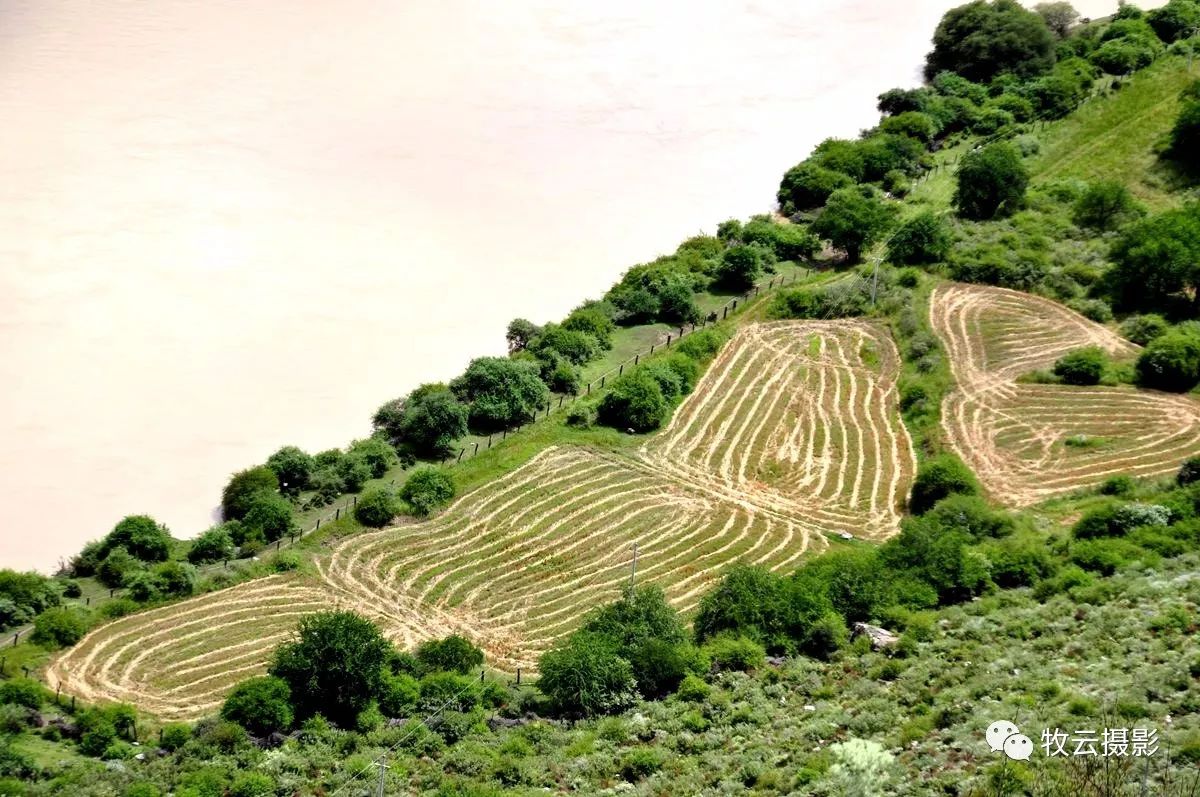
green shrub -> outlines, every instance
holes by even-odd
[[[279,488],[285,495],[296,496],[308,487],[310,478],[315,468],[314,458],[297,447],[293,446],[285,446],[277,451],[268,458],[265,466],[273,471],[279,484]]]
[[[758,246],[738,243],[730,247],[723,253],[715,274],[717,283],[724,288],[736,291],[744,291],[752,287],[762,276],[764,269],[763,249]]]
[[[585,403],[577,402],[570,407],[565,417],[565,422],[567,426],[579,429],[588,429],[595,425],[597,418],[597,413],[595,407]]]
[[[223,492],[222,499],[222,513],[225,520],[242,520],[250,510],[260,493],[275,494],[279,489],[279,483],[274,471],[265,465],[233,473]]]
[[[1098,489],[1099,493],[1105,495],[1123,497],[1131,495],[1136,490],[1136,485],[1133,479],[1127,475],[1121,474],[1109,477],[1102,483]]]
[[[421,456],[436,457],[448,453],[455,442],[467,433],[469,410],[444,383],[422,384],[403,399],[390,402],[379,409],[373,419],[375,429],[384,433],[395,444],[404,446]],[[509,327],[509,339],[510,351],[522,350],[541,330],[525,321],[530,326],[525,329]]]
[[[347,447],[346,457],[358,457],[365,461],[370,469],[370,478],[380,479],[393,467],[398,463],[398,457],[392,445],[380,437],[375,436],[354,441]]]
[[[33,679],[25,678],[14,678],[0,682],[0,704],[22,706],[30,709],[39,710],[46,696],[46,692],[42,685]]]
[[[623,756],[620,767],[621,776],[627,781],[633,783],[637,782],[660,770],[665,762],[664,756],[658,749],[650,747],[632,749]]]
[[[278,677],[265,676],[248,679],[239,683],[227,697],[220,712],[223,719],[235,722],[252,734],[260,737],[275,732],[289,729],[293,721],[293,713],[290,702],[292,694],[287,683]]]
[[[1121,325],[1121,334],[1132,342],[1142,346],[1148,345],[1151,341],[1160,336],[1169,329],[1169,325],[1162,316],[1155,314],[1129,316]]]
[[[414,470],[406,480],[400,491],[399,495],[412,509],[417,516],[427,516],[453,499],[455,495],[454,483],[447,473],[435,467],[422,467]]]
[[[851,186],[854,181],[848,176],[838,171],[826,168],[810,161],[806,161],[793,167],[786,172],[777,193],[777,198],[782,212],[788,216],[800,211],[821,207],[835,190]]]
[[[1115,538],[1080,539],[1071,545],[1070,560],[1085,570],[1095,572],[1105,576],[1111,575],[1118,569],[1139,558],[1141,548],[1127,540]]]
[[[968,219],[985,220],[1010,215],[1023,206],[1029,175],[1016,149],[1009,143],[994,143],[972,151],[963,156],[957,172],[957,186],[954,198],[954,204],[959,214]]]
[[[728,634],[722,634],[710,639],[703,647],[703,651],[711,661],[713,666],[720,670],[749,672],[760,669],[766,664],[766,653],[762,645],[750,638]]]
[[[1098,230],[1111,230],[1137,218],[1141,214],[1142,210],[1123,183],[1109,180],[1092,183],[1075,202],[1073,210],[1073,220],[1077,225]]]
[[[119,597],[101,604],[98,610],[99,615],[106,619],[115,619],[129,615],[136,611],[140,608],[137,603],[127,598]]]
[[[235,776],[228,792],[229,797],[267,797],[275,793],[275,783],[268,775],[258,772],[242,772]]]
[[[687,356],[698,362],[705,362],[715,356],[728,339],[728,335],[725,330],[716,328],[707,328],[695,332],[681,340],[677,345],[676,352]]]
[[[949,231],[944,221],[936,214],[931,211],[924,211],[903,223],[892,236],[888,244],[888,259],[893,263],[905,265],[929,264],[943,261],[949,252],[952,240]]]
[[[234,557],[236,548],[228,530],[222,526],[216,526],[204,532],[193,540],[187,554],[188,561],[194,564],[203,564],[212,562],[225,561]]]
[[[670,411],[670,405],[659,383],[647,369],[640,368],[613,381],[611,390],[602,398],[598,408],[598,419],[600,423],[621,430],[628,430],[634,433],[644,433],[659,428],[666,419]]]
[[[1028,587],[1053,576],[1057,570],[1057,560],[1041,540],[1025,538],[1010,538],[990,543],[983,550],[991,564],[990,573],[992,580],[999,586],[1005,588]]]
[[[1100,347],[1092,346],[1074,350],[1060,357],[1054,364],[1053,373],[1065,383],[1070,385],[1085,386],[1098,384],[1103,376],[1109,359]]]
[[[164,749],[172,752],[181,748],[191,739],[192,731],[189,725],[181,723],[175,723],[164,726],[161,731],[160,746]]]
[[[479,704],[480,690],[477,679],[448,672],[435,672],[424,675],[419,681],[420,697],[418,707],[423,714],[445,711],[470,711]]]
[[[580,630],[571,635],[564,644],[548,651],[540,658],[538,687],[549,699],[556,710],[566,713],[578,713],[586,716],[615,712],[628,707],[636,698],[636,683],[630,662],[618,655],[615,644],[608,636]]]
[[[855,186],[840,189],[831,194],[822,212],[812,224],[812,232],[824,239],[829,240],[834,247],[845,252],[848,260],[853,263],[860,261],[863,253],[881,239],[893,220],[895,208],[882,200],[877,191],[869,186]]]
[[[980,489],[974,475],[961,460],[951,454],[943,454],[924,461],[919,468],[913,484],[909,505],[910,510],[915,514],[922,514],[930,509],[939,501],[951,495],[977,495]]]
[[[451,635],[441,639],[429,640],[419,645],[415,653],[415,657],[422,672],[455,672],[461,674],[470,674],[484,663],[484,652],[464,637],[457,635]]]
[[[373,486],[366,489],[360,497],[354,509],[355,519],[364,526],[376,528],[381,528],[389,523],[399,511],[399,506],[395,492],[391,488],[383,486]]]
[[[43,612],[34,619],[34,629],[30,639],[35,643],[52,650],[73,645],[81,639],[88,630],[88,616],[81,610],[63,607],[53,607]]]
[[[170,553],[172,539],[167,528],[147,515],[136,515],[123,518],[106,537],[102,543],[103,552],[107,552],[121,546],[138,560],[153,562],[166,560]]]
[[[334,722],[347,728],[365,707],[383,692],[385,667],[395,650],[372,623],[351,612],[338,611],[313,614],[301,618],[296,640],[279,645],[268,673],[283,680],[291,690],[291,702],[297,719],[307,719],[318,712]]]
[[[1200,456],[1195,457],[1191,457],[1184,461],[1176,475],[1176,482],[1181,486],[1185,486],[1200,482]]]
[[[262,492],[254,496],[247,511],[243,517],[243,524],[248,534],[261,533],[262,538],[269,543],[298,532],[299,528],[294,516],[291,503],[280,494]]]
[[[536,411],[545,407],[549,393],[540,376],[540,367],[536,362],[494,357],[485,357],[472,360],[463,374],[451,381],[449,387],[459,400],[469,405],[469,421],[477,429],[487,432],[498,431],[529,420]]]
[[[293,551],[287,551],[286,550],[278,553],[270,559],[269,565],[272,571],[278,573],[284,573],[294,571],[300,568],[302,563],[300,556]]]
[[[1013,532],[1015,525],[1011,516],[1004,512],[992,509],[982,498],[972,495],[955,494],[940,500],[926,513],[926,517],[944,531],[956,531],[966,533],[975,541],[1008,536]]]
[[[386,716],[393,717],[405,716],[414,709],[420,698],[420,688],[417,680],[407,673],[389,673],[385,673],[383,687],[378,700],[379,708]]]
[[[707,698],[710,692],[710,687],[701,677],[696,674],[689,673],[681,681],[674,694],[682,700],[690,702],[700,702]]]

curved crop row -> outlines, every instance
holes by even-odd
[[[656,583],[682,611],[691,611],[722,568],[735,561],[782,569],[793,567],[807,551],[824,548],[831,532],[879,539],[893,533],[915,464],[911,443],[896,410],[897,351],[885,332],[862,322],[780,322],[749,327],[728,344],[667,429],[634,457],[574,447],[550,447],[521,467],[459,499],[439,517],[353,536],[317,562],[320,583],[274,577],[120,620],[97,630],[52,665],[52,676],[69,691],[90,699],[127,699],[164,718],[194,717],[211,709],[234,682],[262,669],[271,649],[304,613],[337,605],[353,609],[377,622],[385,634],[405,647],[452,633],[464,634],[486,649],[490,663],[506,668],[531,668],[541,652],[577,626],[585,612],[615,597],[629,580],[636,546],[638,583]]]
[[[1049,367],[1068,350],[1095,345],[1117,356],[1134,354],[1138,348],[1107,329],[1052,301],[1006,289],[953,284],[939,287],[932,296],[931,322],[946,348],[958,387],[945,398],[942,411],[943,425],[952,448],[974,469],[990,494],[1005,503],[1018,507],[1095,484],[1112,475],[1154,476],[1172,472],[1181,460],[1200,452],[1200,404],[1188,397],[1124,387],[1076,387],[1064,385],[1018,383],[1017,376]]]

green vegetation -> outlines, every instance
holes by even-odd
[[[967,154],[958,169],[957,188],[954,199],[955,207],[963,217],[974,220],[989,219],[1012,214],[1023,205],[1029,175],[1021,160],[1020,154],[1011,144],[997,142]]]
[[[425,516],[448,503],[456,493],[452,478],[445,471],[432,467],[422,467],[413,471],[400,490],[399,497],[404,500],[416,515]]]

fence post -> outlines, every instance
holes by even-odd
[[[71,711],[75,713],[76,707],[76,696],[72,694],[71,699]]]
[[[656,344],[652,344],[649,353],[652,354],[654,353],[654,350],[656,346]]]
[[[507,428],[505,428],[502,432],[502,440],[505,440],[507,435]]]
[[[17,645],[19,641],[20,634],[19,630],[18,632],[14,633],[13,640],[13,646]]]
[[[479,444],[477,441],[474,445],[474,448],[473,455],[477,455],[478,453],[479,448]]]
[[[336,508],[335,509],[335,521],[340,519],[340,507]]]
[[[635,358],[634,363],[635,366],[638,365],[640,354],[635,354]]]
[[[516,684],[519,686],[521,682],[521,669],[519,666],[516,670]]]
[[[110,598],[114,597],[115,593],[115,588],[110,588],[109,595]]]
[[[277,551],[280,550],[282,540],[278,538],[275,542],[275,547]]]
[[[665,344],[668,349],[669,347],[672,339],[671,334],[668,333]]]
[[[623,373],[623,365],[622,363],[619,367],[619,371],[618,375],[621,376]]]
[[[482,684],[485,680],[485,676],[486,670],[481,669],[480,680]]]
[[[316,527],[315,525],[314,531],[318,531],[320,527],[321,522],[321,518],[318,518],[316,522]]]
[[[732,304],[731,309],[735,311],[736,311],[738,303],[738,302],[736,299],[732,300]]]
[[[681,325],[679,329],[679,337],[681,338],[684,336],[685,332],[685,327]]]
[[[759,294],[760,289],[759,286],[755,286],[754,295],[757,297]]]
[[[90,597],[87,597],[85,600],[85,606],[89,606],[90,608]]]
[[[602,390],[605,386],[606,382],[606,376],[602,376],[600,380],[600,387]]]
[[[590,396],[591,388],[591,383],[589,382],[586,387],[586,394]]]
[[[565,397],[565,395],[560,395],[558,406],[560,408],[562,407]]]
[[[461,461],[465,452],[465,447],[464,449],[460,449],[457,459],[458,462],[462,462]]]
[[[726,319],[728,315],[729,307],[727,304],[723,309],[722,319]]]

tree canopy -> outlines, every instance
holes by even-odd
[[[276,493],[279,489],[279,481],[274,471],[269,467],[264,465],[237,472],[232,475],[223,492],[222,499],[222,515],[224,520],[242,520],[249,511],[259,493]]]
[[[934,49],[927,55],[925,70],[928,79],[945,70],[953,71],[972,81],[986,83],[1006,71],[1025,79],[1049,71],[1055,64],[1055,38],[1043,17],[1022,7],[1016,0],[978,0],[947,11],[933,34]]]
[[[469,422],[481,431],[497,431],[530,419],[537,410],[545,406],[549,393],[540,376],[538,363],[493,357],[484,357],[472,360],[465,372],[450,383],[450,389],[460,401],[469,403]]]
[[[1180,208],[1169,210],[1130,225],[1113,245],[1111,255],[1114,265],[1105,276],[1115,304],[1128,309],[1161,309],[1175,299],[1185,298],[1180,294],[1189,294],[1192,308],[1200,307],[1200,296],[1196,292],[1200,285],[1200,202],[1192,202]]]
[[[894,209],[880,198],[877,191],[869,186],[856,186],[837,190],[830,196],[822,213],[812,224],[812,229],[815,234],[830,241],[833,246],[844,251],[851,262],[859,262],[864,251],[881,238],[890,225],[894,215]]]
[[[342,727],[351,727],[358,714],[383,693],[385,668],[394,653],[393,647],[369,621],[351,612],[335,611],[312,614],[301,619],[295,640],[282,645],[277,649],[269,673],[287,684],[297,719],[304,719],[318,713]]]
[[[969,219],[982,220],[1009,215],[1014,212],[1023,204],[1029,176],[1018,151],[1010,144],[1003,142],[990,144],[966,154],[963,158],[957,173],[957,186],[953,201],[959,214]]]

